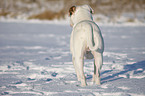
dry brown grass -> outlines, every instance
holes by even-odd
[[[29,16],[28,19],[39,19],[43,20],[45,19],[49,20],[65,18],[65,15],[68,14],[68,11],[71,6],[76,5],[80,5],[87,4],[91,6],[94,10],[95,13],[99,14],[103,14],[112,18],[113,18],[113,16],[117,15],[118,17],[122,15],[122,13],[127,12],[132,12],[136,17],[137,12],[141,11],[144,12],[145,10],[145,0],[42,0],[44,1],[38,0],[15,0],[21,2],[25,5],[30,4],[36,4],[38,7],[38,9],[33,8],[25,6],[17,6],[14,2],[14,0],[12,0],[13,2],[14,3],[7,2],[9,1],[5,2],[3,1],[5,0],[1,1],[0,6],[1,9],[5,9],[6,11],[0,12],[0,16],[6,16],[11,13],[7,12],[5,12],[8,10],[12,8],[15,13],[27,13],[31,12],[35,10],[38,10],[44,7],[45,7],[45,11],[44,12]],[[62,3],[63,1],[64,7],[58,12],[54,12],[48,9],[47,6],[48,3],[52,2],[55,1],[54,5],[61,1]]]
[[[132,22],[130,23],[135,22],[135,20],[130,18],[126,21],[128,22]]]
[[[53,12],[48,10],[43,12],[42,13],[30,16],[28,19],[34,19],[47,20],[51,20],[56,19],[54,18],[60,19],[65,17],[65,14],[63,10],[62,10],[58,12]]]
[[[6,16],[11,13],[9,12],[7,12],[3,10],[1,11],[0,12],[0,16]]]

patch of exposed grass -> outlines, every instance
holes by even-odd
[[[130,18],[126,21],[129,22],[135,22],[135,20]]]
[[[65,17],[65,12],[62,10],[58,12],[54,12],[47,10],[43,12],[35,15],[33,15],[27,18],[30,19],[34,19],[47,20],[51,20],[56,19],[54,18],[60,19]]]
[[[10,14],[10,12],[2,11],[0,11],[0,16],[8,16],[6,15]]]

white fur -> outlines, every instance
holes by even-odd
[[[81,86],[86,86],[86,82],[84,74],[83,66],[84,60],[84,56],[88,59],[93,59],[94,56],[94,70],[93,81],[97,83],[95,84],[100,84],[100,70],[102,66],[103,60],[104,42],[102,37],[101,32],[98,26],[94,23],[91,12],[93,12],[92,8],[91,7],[87,5],[82,5],[84,6],[76,6],[76,8],[75,12],[71,15],[70,22],[70,23],[73,27],[73,29],[71,35],[70,44],[70,48],[72,55],[72,59],[75,69],[77,76],[79,81],[81,81]]]

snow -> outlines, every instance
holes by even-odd
[[[16,21],[11,20],[5,21],[5,20],[0,22],[0,95],[13,96],[50,96],[99,96],[145,96],[145,53],[145,43],[144,45],[145,37],[145,29],[144,25],[133,24],[133,26],[128,24],[119,24],[115,25],[111,24],[97,24],[99,25],[103,35],[105,43],[104,62],[101,72],[101,81],[102,85],[94,85],[91,81],[93,73],[93,60],[85,60],[84,67],[88,86],[84,87],[79,86],[80,82],[78,82],[72,62],[69,47],[69,42],[71,31],[72,30],[67,21],[49,21],[51,22],[43,21],[24,21],[26,20]]]

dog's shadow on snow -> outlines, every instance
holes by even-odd
[[[118,75],[126,75],[126,78],[130,78],[130,74],[129,73],[135,74],[142,73],[143,73],[145,69],[145,60],[143,61],[132,64],[129,64],[124,66],[124,70],[117,73],[115,73],[110,76],[105,77],[101,79],[101,82],[102,84],[108,82],[114,81],[125,77],[121,77]],[[111,72],[114,70],[107,70],[101,73],[103,75],[104,74],[108,74],[106,73]]]

